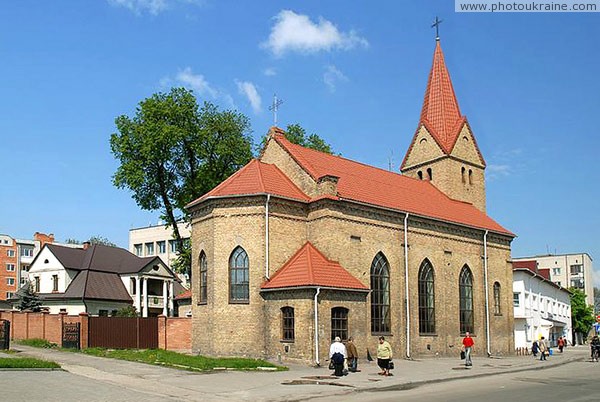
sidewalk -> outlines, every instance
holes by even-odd
[[[337,378],[330,375],[331,371],[324,367],[316,368],[292,364],[287,372],[255,372],[221,371],[209,373],[196,373],[162,367],[48,349],[40,349],[14,344],[14,350],[20,351],[19,355],[26,355],[55,361],[71,374],[86,377],[110,385],[116,385],[149,395],[162,396],[165,400],[184,401],[256,400],[265,401],[302,401],[314,398],[347,394],[359,391],[376,390],[398,390],[411,388],[428,383],[446,381],[553,367],[590,358],[588,346],[568,347],[563,354],[556,353],[544,362],[529,356],[515,356],[500,358],[473,357],[473,368],[466,369],[459,358],[433,358],[410,360],[395,359],[395,369],[391,378],[377,375],[378,369],[374,362],[359,361],[360,372]]]

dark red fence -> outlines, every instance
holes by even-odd
[[[123,349],[153,349],[158,348],[158,318],[154,317],[145,318],[131,317],[89,317],[88,338],[88,347],[99,347]]]

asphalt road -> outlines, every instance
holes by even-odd
[[[363,392],[342,397],[344,401],[359,401],[363,402],[376,401],[400,401],[473,402],[477,401],[494,402],[552,402],[556,401],[565,402],[600,402],[600,363],[594,363],[588,361],[572,363],[559,367],[486,377],[469,380],[459,380],[430,384],[407,390],[372,392]],[[340,401],[339,397],[314,399],[321,402],[332,401]]]

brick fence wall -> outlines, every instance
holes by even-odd
[[[172,318],[168,318],[164,316],[159,316],[158,325],[158,345],[159,349],[162,349],[176,351],[191,351],[191,318],[184,317]]]
[[[82,313],[77,316],[70,316],[64,313],[60,314],[50,314],[46,312],[38,312],[0,311],[0,319],[11,321],[10,336],[12,340],[20,340],[37,338],[61,345],[62,341],[62,323],[80,323],[80,340],[81,348],[88,348],[89,317],[87,313]],[[176,318],[159,316],[158,327],[159,348],[162,349],[187,352],[191,351],[191,318]]]

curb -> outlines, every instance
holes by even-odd
[[[526,371],[541,369],[542,370],[561,366],[586,359],[585,357],[579,357],[568,360],[559,362],[554,364],[537,367],[526,367],[510,369],[500,372],[495,372],[481,373],[434,379],[428,380],[407,382],[399,384],[382,387],[374,387],[356,388],[354,392],[375,392],[413,389],[423,385],[447,382],[457,380],[478,378],[502,374],[515,373]]]

